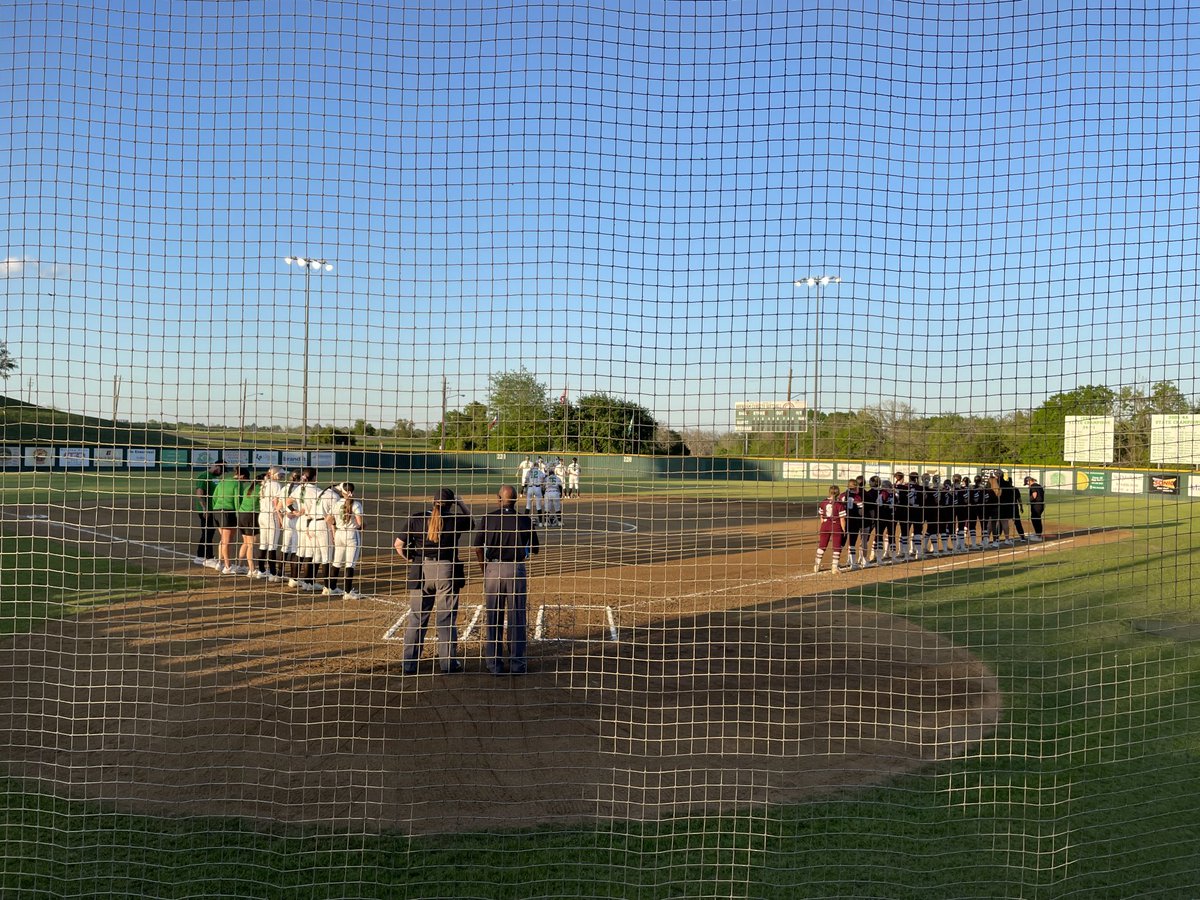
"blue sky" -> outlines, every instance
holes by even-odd
[[[1194,396],[1200,131],[1200,5],[1101,3],[473,2],[447,12],[434,3],[14,3],[0,28],[0,88],[12,101],[0,121],[0,281],[4,338],[21,365],[7,392],[87,414],[109,414],[114,375],[121,376],[121,416],[238,423],[245,380],[249,421],[297,423],[303,359],[311,367],[311,422],[436,422],[444,376],[455,405],[486,396],[488,375],[525,365],[556,395],[604,391],[641,402],[672,427],[729,427],[734,401],[784,399],[791,368],[794,397],[808,397],[814,363],[815,296],[794,279],[830,271],[845,279],[822,294],[819,395],[826,410],[900,400],[923,412],[1011,412],[1083,383],[1142,384],[1170,378]],[[290,253],[328,258],[336,270],[311,277],[309,347],[302,346],[303,275],[282,262]]]

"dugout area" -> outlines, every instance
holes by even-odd
[[[2,523],[6,531],[76,542],[83,552],[117,554],[186,578],[186,589],[116,602],[8,639],[0,702],[4,770],[45,790],[118,810],[170,816],[210,815],[423,833],[506,828],[545,823],[656,819],[799,800],[832,790],[883,781],[897,773],[965,753],[1001,720],[1004,706],[995,675],[970,654],[912,622],[854,604],[846,589],[875,583],[902,590],[906,579],[951,579],[989,566],[1032,567],[1042,554],[1119,537],[1115,532],[1075,532],[1052,523],[1052,539],[1041,545],[954,556],[834,576],[809,572],[815,539],[810,503],[760,500],[611,496],[568,503],[565,528],[541,530],[545,550],[530,567],[531,674],[523,678],[493,678],[482,672],[477,612],[482,600],[477,567],[461,599],[459,620],[468,672],[455,676],[434,675],[432,642],[417,676],[402,676],[398,639],[408,608],[390,538],[417,501],[407,497],[374,502],[361,578],[364,600],[306,594],[241,577],[222,577],[184,561],[192,529],[185,498],[147,496],[134,507],[70,506],[10,510]],[[488,498],[468,497],[477,512]]]

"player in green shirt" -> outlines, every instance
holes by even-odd
[[[218,565],[213,546],[216,526],[211,504],[213,492],[218,479],[223,475],[223,466],[215,464],[198,474],[193,484],[193,506],[199,521],[199,535],[195,549],[194,563],[216,569]]]
[[[219,564],[218,572],[229,575],[237,573],[231,557],[234,536],[237,529],[237,501],[247,476],[245,469],[238,467],[234,472],[225,474],[216,482],[211,499],[212,509],[220,537],[220,543],[218,557]]]
[[[244,560],[244,564],[239,565],[238,572],[245,568],[245,574],[252,578],[259,579],[265,577],[256,558],[259,528],[258,520],[260,492],[265,474],[256,479],[249,479],[244,483],[237,499],[237,521],[242,543],[238,556],[239,560]]]

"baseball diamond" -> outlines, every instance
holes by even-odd
[[[723,811],[814,796],[854,783],[873,783],[914,767],[965,753],[994,729],[1004,708],[994,673],[969,654],[911,622],[848,601],[847,588],[1020,565],[1063,549],[1121,539],[1118,532],[1078,530],[1052,520],[1041,545],[844,573],[839,581],[811,573],[814,503],[662,497],[655,503],[617,495],[572,503],[562,528],[544,531],[544,551],[531,566],[530,591],[536,622],[525,681],[481,680],[478,573],[463,590],[459,624],[467,671],[453,678],[439,676],[429,658],[415,676],[404,676],[399,642],[406,606],[403,568],[386,547],[392,531],[420,501],[409,498],[369,498],[377,513],[364,533],[360,598],[307,595],[266,581],[227,579],[187,563],[187,498],[146,496],[130,506],[64,505],[48,517],[17,509],[4,517],[4,530],[71,541],[187,576],[186,590],[118,602],[21,637],[11,646],[0,697],[4,762],[9,773],[67,797],[101,800],[120,810],[300,822],[337,822],[415,832],[490,828],[505,821],[557,823]],[[272,772],[271,777],[213,781],[203,761],[214,757],[234,772]],[[421,800],[422,768],[438,772],[439,802]],[[494,720],[487,711],[503,703],[514,715]],[[463,498],[477,509],[487,501],[481,496]]]

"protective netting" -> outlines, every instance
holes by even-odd
[[[1199,617],[1192,591],[1200,456],[1195,377],[1200,108],[1200,8],[1190,4],[651,2],[408,3],[12,2],[0,23],[3,437],[0,441],[0,737],[5,834],[0,869],[3,896],[171,897],[1196,896]]]

